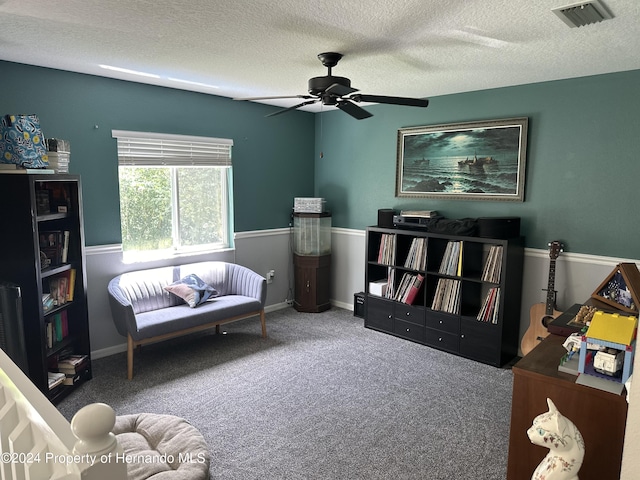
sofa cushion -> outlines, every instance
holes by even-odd
[[[173,283],[164,287],[164,289],[181,298],[192,308],[194,308],[208,300],[210,297],[214,297],[218,295],[216,289],[206,283],[195,274],[190,274]]]
[[[153,337],[206,324],[227,320],[237,316],[253,313],[258,314],[263,307],[260,301],[254,298],[241,295],[227,295],[214,298],[202,304],[196,309],[192,309],[186,304],[136,314],[137,332],[131,332],[132,337],[136,340]]]

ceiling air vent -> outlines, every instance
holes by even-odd
[[[599,0],[594,0],[587,2],[582,2],[567,6],[551,9],[560,19],[570,27],[578,27],[600,22],[600,21],[613,18],[613,17]]]

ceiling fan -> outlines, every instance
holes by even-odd
[[[308,95],[277,96],[271,97],[238,98],[234,100],[261,100],[295,98],[306,99],[302,103],[280,110],[266,116],[268,117],[278,115],[308,105],[320,102],[324,105],[335,106],[358,120],[365,119],[373,115],[355,103],[368,102],[421,107],[427,107],[430,102],[426,99],[420,99],[401,97],[360,94],[358,89],[352,88],[350,79],[332,75],[332,69],[344,55],[332,51],[318,54],[319,59],[328,70],[328,75],[310,78],[308,82]]]

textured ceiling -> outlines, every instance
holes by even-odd
[[[425,97],[620,71],[640,69],[640,0],[603,0],[614,19],[578,28],[570,28],[553,13],[551,9],[573,3],[569,0],[353,0],[348,3],[337,0],[279,0],[213,0],[0,0],[0,59],[17,62],[214,94],[229,97],[244,97],[306,94],[308,78],[327,74],[316,55],[321,52],[334,51],[345,55],[332,74],[351,78],[352,86],[367,94]],[[153,75],[148,77],[106,69],[101,64]],[[299,99],[263,102],[283,106],[295,105]]]

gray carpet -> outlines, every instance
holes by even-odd
[[[226,326],[227,335],[201,334],[148,346],[135,356],[135,377],[127,382],[125,353],[94,361],[94,378],[63,401],[58,407],[68,419],[86,403],[104,402],[112,406],[118,415],[146,412],[183,416],[203,433],[211,449],[211,479],[462,479],[503,480],[506,476],[512,379],[512,371],[488,366],[364,328],[363,321],[349,311],[335,308],[321,314],[301,314],[290,308],[267,314],[268,339],[262,339],[257,317]]]

